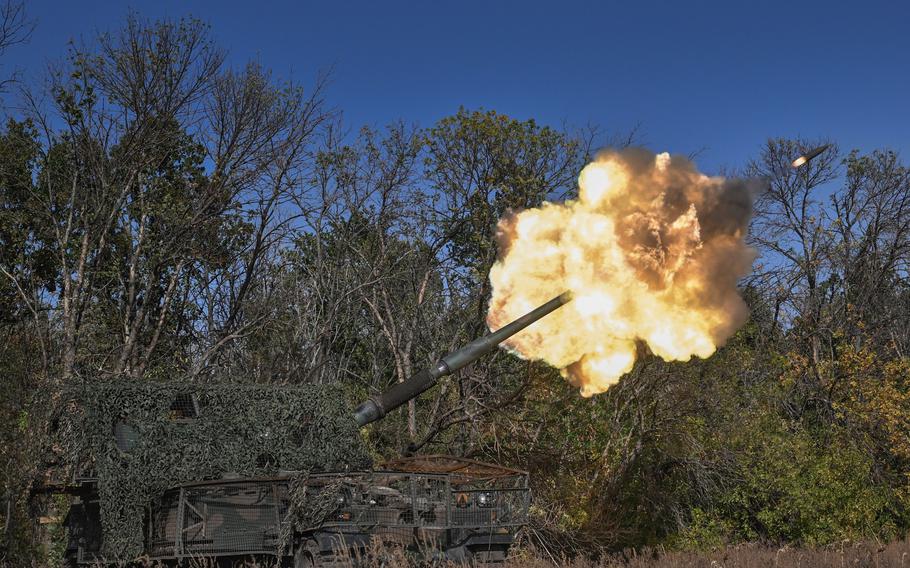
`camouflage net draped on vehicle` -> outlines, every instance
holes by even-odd
[[[289,505],[286,515],[282,521],[278,538],[279,546],[285,548],[291,545],[293,532],[301,532],[316,528],[328,518],[331,513],[337,509],[338,505],[336,500],[341,491],[341,478],[321,487],[319,491],[314,494],[308,484],[308,474],[300,473],[289,481]]]
[[[143,518],[147,505],[161,496],[170,487],[199,480],[219,478],[229,473],[244,477],[272,476],[281,471],[309,472],[362,470],[371,464],[341,387],[331,385],[308,385],[294,388],[267,386],[112,381],[108,382],[88,382],[67,390],[61,421],[61,443],[69,466],[77,471],[92,467],[98,479],[105,556],[112,559],[132,559],[143,553]]]

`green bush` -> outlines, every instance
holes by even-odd
[[[710,515],[694,511],[687,538],[699,543],[719,544],[717,533],[724,530],[727,541],[769,540],[775,542],[795,542],[810,545],[822,545],[846,539],[855,540],[870,538],[890,539],[897,535],[901,520],[895,516],[895,496],[886,485],[874,483],[874,461],[853,444],[847,434],[836,429],[814,432],[798,423],[789,423],[774,416],[760,416],[745,425],[734,447],[738,454],[738,478],[716,497],[716,503]]]

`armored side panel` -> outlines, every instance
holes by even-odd
[[[380,465],[376,471],[303,475],[263,479],[240,479],[188,484],[168,490],[150,509],[147,555],[160,559],[266,554],[277,556],[294,553],[312,555],[316,565],[333,564],[346,554],[356,555],[374,540],[419,552],[432,550],[453,560],[504,557],[518,527],[527,523],[530,495],[525,472],[450,456],[427,456],[397,460]],[[303,495],[303,505],[292,516],[294,495]]]

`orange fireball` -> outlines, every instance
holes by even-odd
[[[684,157],[652,153],[642,148],[602,153],[579,174],[579,199],[559,204],[545,202],[541,207],[513,213],[501,220],[498,229],[500,257],[489,275],[494,289],[487,319],[493,330],[568,289],[575,300],[507,341],[505,346],[523,358],[543,360],[556,367],[585,396],[603,393],[634,367],[637,342],[645,342],[652,352],[668,361],[708,357],[745,322],[749,313],[737,290],[737,281],[749,272],[756,253],[744,243],[755,188],[747,181],[704,176]]]

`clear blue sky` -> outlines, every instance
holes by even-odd
[[[640,123],[644,143],[653,149],[685,154],[704,148],[697,161],[704,171],[743,164],[769,136],[831,136],[845,148],[895,147],[910,162],[910,3],[869,1],[707,2],[666,1],[580,2],[438,0],[350,2],[338,0],[282,2],[221,0],[129,2],[27,0],[27,10],[38,24],[29,46],[13,48],[3,64],[24,68],[34,79],[49,61],[61,58],[69,38],[90,38],[95,31],[116,28],[131,7],[147,17],[194,15],[211,22],[216,38],[230,51],[233,62],[256,58],[279,73],[309,82],[318,69],[335,68],[328,101],[343,110],[349,126],[382,125],[399,118],[426,126],[463,106],[482,107],[555,125],[596,123],[609,130],[622,132]]]

